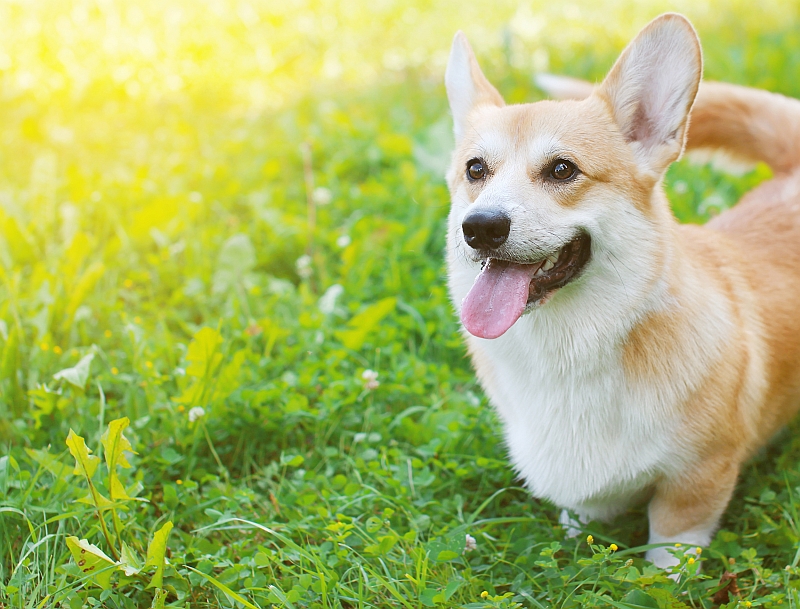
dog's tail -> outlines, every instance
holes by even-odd
[[[762,161],[768,164],[775,174],[786,174],[800,166],[800,100],[757,89],[717,82],[704,81],[700,87],[692,110],[687,141],[687,149],[695,159],[722,161],[723,166],[731,167],[730,160],[739,168]],[[593,87],[590,83],[572,78],[540,73],[536,78],[536,84],[552,97],[559,99],[582,99],[591,94]]]

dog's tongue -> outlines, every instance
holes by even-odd
[[[506,332],[522,314],[527,304],[530,282],[541,264],[520,264],[497,260],[490,258],[462,303],[461,320],[465,328],[475,336],[488,339],[497,338]]]

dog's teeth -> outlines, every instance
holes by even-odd
[[[554,267],[556,265],[555,264],[549,257],[544,263],[542,267],[540,267],[539,271],[548,271]]]
[[[561,251],[558,252],[553,254],[547,257],[548,261],[549,261],[553,264],[556,264],[560,255]]]
[[[537,276],[544,275],[544,272],[543,267],[541,267],[535,272],[534,276]]]

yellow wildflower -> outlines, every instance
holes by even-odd
[[[614,543],[612,543],[609,547],[612,551],[616,551],[618,550],[618,546]]]
[[[486,591],[484,590],[480,595],[481,598],[486,599],[489,595],[488,591]]]
[[[63,352],[62,349],[58,346],[57,345],[53,347],[53,351],[56,355],[60,355]]]
[[[113,375],[117,375],[119,372],[118,368],[117,367],[113,367],[112,366],[111,371]]]
[[[594,540],[592,535],[591,534],[587,536],[586,540],[589,545],[593,544]]]
[[[112,337],[112,333],[110,330],[106,330],[104,333],[105,337],[108,338]]]

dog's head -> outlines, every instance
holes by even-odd
[[[586,289],[601,298],[603,280],[618,275],[629,298],[636,298],[654,276],[656,244],[672,218],[659,185],[666,168],[682,154],[689,114],[701,77],[702,63],[699,41],[690,23],[682,15],[666,14],[649,23],[623,52],[611,71],[590,97],[581,101],[550,101],[508,106],[481,71],[465,36],[459,32],[454,40],[445,78],[454,124],[456,148],[447,178],[452,200],[448,242],[452,291],[467,330],[478,337],[495,338],[506,332],[525,311],[547,304],[560,289],[572,283],[568,291]]]

